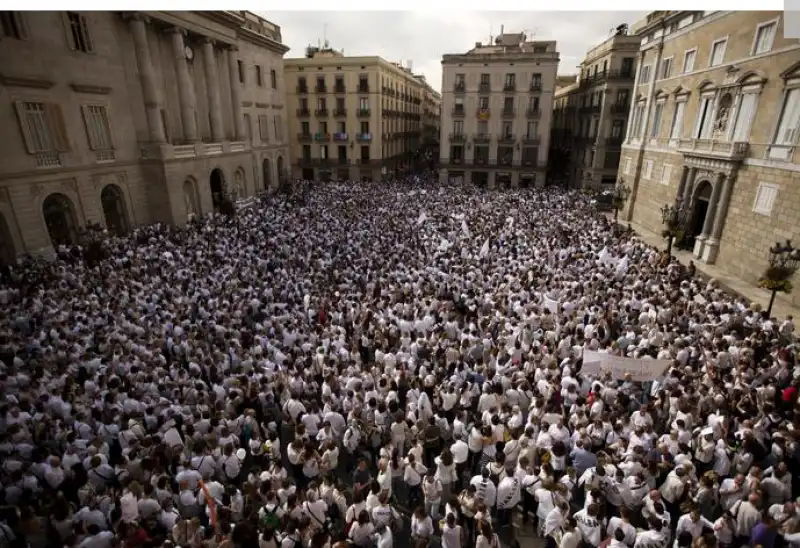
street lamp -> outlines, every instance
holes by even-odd
[[[668,242],[667,251],[668,257],[671,257],[671,253],[673,241],[680,233],[683,229],[684,223],[686,216],[686,209],[681,202],[676,202],[674,205],[663,205],[661,209],[662,217],[662,222],[665,226],[665,230],[662,232],[662,236],[666,238]]]
[[[614,218],[615,227],[618,219],[618,211],[622,208],[629,197],[632,190],[625,184],[624,179],[620,179],[615,188],[613,196]]]
[[[800,249],[793,247],[789,239],[783,245],[779,242],[769,249],[770,257],[768,266],[763,276],[759,281],[759,286],[772,292],[767,310],[767,316],[770,316],[774,302],[775,297],[777,292],[790,293],[792,289],[791,279],[797,270],[800,263]]]

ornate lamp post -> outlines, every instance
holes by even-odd
[[[672,205],[665,205],[661,208],[662,218],[662,222],[665,226],[662,236],[668,240],[667,251],[668,257],[671,257],[671,253],[673,241],[682,231],[685,223],[686,215],[686,209],[679,201]]]
[[[770,317],[775,298],[777,292],[790,293],[792,289],[791,279],[800,265],[800,249],[793,247],[789,239],[783,245],[779,242],[769,249],[770,256],[769,265],[766,270],[758,285],[763,288],[771,291],[771,294],[766,314]]]
[[[614,209],[614,222],[616,227],[618,217],[618,212],[623,207],[630,195],[631,189],[625,184],[624,179],[621,178],[615,188],[612,200],[612,204]]]

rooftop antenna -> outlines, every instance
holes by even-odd
[[[493,42],[493,33],[492,31],[493,27],[490,23],[490,28],[489,40],[488,42],[490,46]]]

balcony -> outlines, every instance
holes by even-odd
[[[370,91],[369,85],[365,85],[361,84],[358,87],[358,93],[369,93]]]
[[[316,93],[327,93],[327,86],[324,84],[322,84],[318,83],[315,88]]]
[[[501,112],[501,116],[504,118],[514,118],[516,115],[516,110],[512,108],[504,108]]]
[[[630,103],[624,103],[620,104],[616,103],[611,105],[611,113],[615,115],[627,115],[630,110]]]
[[[476,115],[479,119],[484,120],[489,119],[491,112],[489,108],[487,107],[479,107],[476,111]]]
[[[39,152],[35,154],[36,168],[50,168],[61,167],[62,165],[61,155],[55,151],[49,151],[45,152]]]
[[[478,167],[487,166],[489,163],[489,158],[487,157],[475,157],[473,161],[474,166],[480,166]]]
[[[337,117],[346,117],[347,115],[347,109],[343,108],[338,108],[334,109],[334,116]]]
[[[508,156],[507,156],[503,158],[498,158],[496,161],[496,165],[500,167],[511,167],[513,164],[512,158]]]
[[[601,106],[599,105],[588,105],[590,106],[585,106],[581,108],[579,112],[583,114],[599,114],[601,111]]]
[[[449,160],[449,164],[452,165],[463,165],[465,160],[461,157],[455,158],[457,157],[451,157]]]
[[[342,94],[346,93],[346,88],[343,84],[339,84],[337,83],[334,87],[334,93],[338,94]]]
[[[491,91],[491,85],[488,83],[480,83],[478,88],[480,93],[490,93]]]
[[[515,92],[516,90],[516,83],[514,82],[506,82],[503,87],[503,91],[506,92]]]
[[[337,160],[338,165],[347,165],[349,164],[349,160],[345,157],[344,158],[340,157]]]
[[[310,133],[299,133],[297,138],[299,142],[311,142],[315,136]]]
[[[306,117],[310,116],[310,110],[307,108],[301,108],[297,109],[297,116],[300,117]]]
[[[473,141],[476,143],[488,143],[492,140],[490,134],[486,133],[477,133],[473,135]]]
[[[357,116],[360,117],[370,117],[371,115],[371,110],[369,109],[359,108],[357,111]]]
[[[540,118],[541,116],[541,109],[537,108],[529,108],[526,110],[526,114],[527,118],[536,119]]]
[[[524,167],[531,167],[533,168],[538,167],[539,164],[537,159],[522,158],[521,163],[520,165]]]
[[[617,81],[626,80],[633,80],[635,75],[633,70],[610,70],[607,76],[608,80],[613,80]]]
[[[721,141],[706,139],[696,139],[678,139],[677,147],[679,152],[685,154],[689,154],[729,160],[742,160],[747,156],[749,149],[749,142],[737,142]]]
[[[298,85],[296,90],[298,94],[307,94],[308,92],[308,87],[305,85]]]
[[[608,137],[603,140],[604,146],[609,147],[620,147],[624,139],[622,136],[611,136],[613,137]]]
[[[502,134],[498,135],[498,143],[514,143],[515,141],[515,136],[512,134],[508,133],[506,134]]]
[[[523,144],[528,145],[539,145],[541,141],[540,137],[539,137],[535,135],[525,135],[522,139]]]
[[[463,93],[466,91],[466,87],[465,82],[461,81],[462,82],[455,82],[453,89],[454,93]]]
[[[348,133],[338,132],[337,132],[333,134],[333,140],[336,142],[347,142],[348,138]]]
[[[319,117],[325,117],[329,116],[329,110],[326,108],[320,108],[315,110],[315,115]]]
[[[363,158],[363,157],[358,159],[358,163],[361,165],[370,165],[371,163],[371,159],[369,158]]]
[[[370,133],[360,133],[356,135],[356,140],[359,142],[371,142],[372,140],[372,134]]]
[[[331,139],[331,135],[327,133],[319,132],[318,132],[314,134],[314,141],[321,142],[329,142]]]
[[[541,92],[542,90],[542,86],[540,81],[535,81],[530,84],[529,91],[532,92]]]
[[[466,137],[463,133],[459,132],[457,133],[450,133],[449,136],[449,140],[452,142],[464,142],[466,141]]]

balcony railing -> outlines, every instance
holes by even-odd
[[[313,140],[314,136],[310,133],[299,133],[298,136],[298,141],[301,142],[309,142]]]
[[[452,115],[455,116],[464,116],[465,114],[465,110],[463,106],[459,107],[454,107],[452,110]]]
[[[682,153],[687,153],[698,154],[718,158],[722,158],[732,160],[740,160],[745,158],[748,154],[749,146],[749,142],[733,142],[691,138],[693,139],[679,139],[677,149]]]
[[[522,137],[523,144],[528,145],[539,145],[541,140],[539,136],[533,135],[526,135]]]
[[[582,107],[581,106],[580,112],[584,114],[593,114],[600,113],[601,109],[601,105],[590,105]]]
[[[346,88],[342,83],[341,85],[337,84],[334,87],[334,92],[338,94],[341,94],[346,93]]]
[[[464,159],[462,158],[458,158],[452,157],[450,158],[449,159],[449,164],[454,165],[463,165],[464,163]]]
[[[348,165],[349,163],[349,162],[348,158],[341,158],[341,157],[337,159],[337,163],[340,165]]]
[[[115,152],[114,150],[99,150],[95,152],[96,160],[98,163],[111,162],[116,159]]]
[[[612,70],[608,72],[607,78],[610,80],[633,80],[635,75],[633,70]]]
[[[320,108],[315,110],[315,114],[316,116],[320,116],[327,117],[329,114],[329,110],[326,108]]]
[[[454,92],[457,93],[464,93],[466,90],[466,86],[464,82],[456,82],[454,85]]]
[[[46,168],[61,167],[62,163],[61,158],[59,153],[55,151],[48,151],[46,152],[39,152],[35,154],[36,166],[38,168]]]
[[[327,133],[318,132],[314,134],[314,140],[320,142],[329,142],[331,139],[331,135]]]
[[[473,161],[473,164],[477,166],[487,166],[489,163],[489,158],[487,157],[475,157]]]
[[[534,92],[539,92],[542,90],[542,86],[540,81],[535,81],[530,84],[529,91]]]
[[[506,82],[503,87],[503,91],[506,92],[515,92],[516,90],[516,83],[514,82]]]
[[[371,115],[371,111],[372,110],[368,109],[359,108],[357,111],[357,116],[360,117],[368,117]]]
[[[511,167],[513,164],[513,160],[512,158],[507,156],[507,157],[502,158],[498,158],[496,161],[496,165],[503,167]]]
[[[513,134],[507,133],[506,134],[502,134],[498,135],[498,142],[501,143],[512,143],[515,141],[515,137]]]
[[[338,132],[337,132],[333,134],[333,140],[337,142],[347,142],[348,138],[348,133]]]
[[[491,85],[488,83],[480,83],[479,86],[479,92],[484,93],[492,92],[491,91]]]
[[[524,167],[537,167],[539,164],[537,159],[522,158],[520,165]]]
[[[516,110],[512,108],[508,109],[509,108],[504,108],[501,113],[502,117],[507,118],[512,118],[516,116]]]
[[[327,93],[327,86],[324,84],[320,84],[318,83],[315,88],[315,91],[318,93]]]
[[[347,109],[343,108],[338,108],[334,109],[334,116],[337,117],[343,117],[347,115]]]
[[[488,107],[484,108],[480,107],[476,110],[476,116],[477,116],[482,119],[487,119],[490,117],[491,113],[490,109]]]
[[[310,116],[310,110],[307,108],[299,108],[298,110],[297,108],[297,113],[298,117],[306,117]]]
[[[356,140],[360,142],[370,142],[372,139],[372,134],[370,133],[360,133],[356,135]]]
[[[465,134],[464,134],[460,132],[456,133],[450,133],[449,136],[449,140],[452,142],[463,142],[467,139],[466,138]]]
[[[491,135],[487,133],[477,133],[473,135],[473,141],[476,143],[489,143],[491,140]]]
[[[537,108],[528,108],[526,111],[526,116],[529,118],[540,118],[541,116],[541,109]]]
[[[625,115],[629,113],[630,109],[630,103],[614,103],[611,107],[611,113],[617,115]]]
[[[308,93],[308,89],[307,85],[298,85],[297,88],[297,93],[300,94],[306,94]]]
[[[369,93],[370,90],[369,85],[367,85],[359,84],[358,89],[358,93]]]
[[[369,158],[359,158],[358,163],[362,165],[368,165],[371,163],[371,159]]]
[[[606,147],[620,147],[624,139],[622,136],[613,136],[605,138],[603,142]]]

